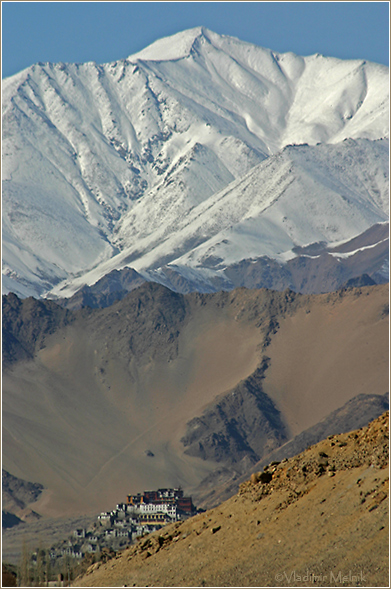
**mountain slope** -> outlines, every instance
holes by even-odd
[[[74,581],[74,586],[142,586],[275,587],[310,586],[385,586],[388,582],[388,503],[389,491],[388,468],[388,411],[366,427],[348,434],[333,436],[290,459],[266,467],[263,473],[254,473],[250,480],[242,484],[238,494],[215,508],[181,523],[173,524],[140,540],[137,544],[107,563],[97,563],[89,568],[86,575]]]
[[[38,482],[46,488],[34,509],[44,515],[92,513],[110,508],[129,493],[144,488],[182,485],[196,500],[204,493],[204,481],[219,483],[238,477],[284,443],[321,420],[359,394],[385,395],[388,385],[388,290],[386,285],[351,289],[326,295],[297,295],[290,291],[280,292],[238,289],[228,293],[179,295],[161,286],[147,283],[106,309],[64,310],[49,301],[26,299],[15,304],[15,294],[4,298],[5,309],[12,303],[13,319],[4,323],[3,341],[13,340],[3,371],[3,467],[17,477]]]
[[[288,147],[255,167],[246,175],[184,214],[178,214],[177,208],[167,210],[165,202],[155,209],[143,198],[120,222],[120,233],[123,244],[121,252],[97,268],[75,280],[69,285],[66,281],[52,291],[63,296],[69,296],[85,282],[94,283],[113,269],[129,265],[147,278],[171,286],[170,281],[166,282],[166,273],[171,270],[185,279],[198,283],[198,290],[211,291],[234,286],[228,278],[230,267],[245,259],[266,261],[275,260],[281,265],[286,262],[293,264],[299,247],[315,244],[332,247],[348,241],[378,224],[388,221],[388,141],[348,140],[339,145],[300,146]],[[378,242],[383,247],[378,267],[372,259],[367,265],[379,271],[388,257],[387,231]],[[327,260],[322,260],[323,266],[334,258],[345,258],[335,253],[326,256]],[[158,214],[155,231],[151,210]],[[337,287],[347,280],[346,275],[341,274]],[[140,235],[140,227],[151,227]],[[308,254],[300,257],[300,262],[308,258]],[[292,286],[293,278],[285,286]],[[320,251],[313,256],[318,259]],[[134,243],[130,248],[126,243]]]
[[[252,259],[267,257],[283,262],[295,257],[295,248],[317,242],[329,244],[348,240],[367,230],[376,223],[388,221],[388,142],[348,141],[337,146],[320,145],[288,147],[252,169],[248,174],[194,209],[175,223],[174,218],[150,239],[139,240],[133,248],[127,248],[113,260],[104,265],[104,272],[112,264],[121,264],[125,261],[139,271],[158,268],[166,264],[186,277],[190,267],[206,281],[219,276],[224,280],[224,269],[246,257]],[[136,208],[130,215],[132,228],[139,226]],[[159,277],[159,272],[146,272],[151,278]],[[123,221],[123,233],[126,229],[127,215]]]
[[[154,268],[156,256],[149,264],[144,256],[161,241],[181,230],[181,221],[212,198],[264,160],[290,144],[340,143],[346,138],[375,140],[388,136],[388,70],[384,66],[360,61],[343,61],[318,55],[303,58],[290,53],[280,54],[198,27],[162,41],[127,59],[107,64],[37,64],[3,81],[3,235],[4,289],[25,296],[46,294],[97,267],[96,281],[109,271],[129,264],[125,257],[141,261],[133,267]],[[379,180],[382,162],[371,171],[364,167],[365,182],[371,199],[385,188]],[[187,256],[199,243],[196,236],[190,233],[180,251]],[[249,258],[248,233],[239,231],[241,257]],[[170,242],[158,259],[174,262]],[[293,237],[282,233],[280,248]],[[119,253],[119,257],[107,268],[104,264]],[[355,236],[362,230],[362,218],[355,229]],[[286,161],[277,174],[284,177]],[[375,222],[385,220],[383,209]],[[207,239],[219,239],[212,230]],[[379,156],[377,146],[371,159]],[[354,237],[351,230],[343,239]],[[222,229],[217,218],[216,232]]]

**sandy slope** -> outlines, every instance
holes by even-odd
[[[293,433],[298,433],[361,392],[383,394],[387,390],[388,360],[388,317],[384,310],[389,298],[387,286],[367,287],[329,295],[305,296],[240,289],[229,294],[176,296],[162,287],[147,285],[108,309],[79,313],[76,320],[47,337],[33,361],[16,363],[3,372],[3,467],[14,475],[43,484],[46,490],[33,509],[46,516],[77,515],[111,509],[129,493],[151,488],[181,485],[196,496],[197,487],[208,474],[225,464],[188,455],[180,441],[189,420],[202,414],[205,409],[255,371],[265,353],[271,358],[263,386],[281,410],[281,416]],[[161,307],[148,306],[146,294],[153,291],[162,297]],[[188,310],[182,316],[181,300]]]
[[[293,436],[316,423],[355,395],[377,391],[388,392],[388,343],[387,318],[381,315],[388,287],[385,286],[373,293],[372,303],[368,305],[367,297],[348,297],[339,301],[325,295],[317,300],[321,303],[306,309],[300,309],[293,316],[287,317],[280,322],[280,327],[266,353],[273,359],[266,374],[264,390],[275,402],[284,415]]]
[[[137,492],[140,488],[183,484],[187,487],[197,484],[215,465],[184,455],[179,441],[184,432],[185,424],[219,394],[231,388],[255,369],[259,359],[257,348],[262,338],[255,326],[238,325],[222,315],[213,318],[213,311],[202,309],[179,336],[179,356],[170,362],[150,358],[139,364],[135,359],[127,361],[105,354],[105,344],[84,325],[70,327],[52,338],[35,362],[21,365],[4,375],[4,423],[5,461],[13,472],[24,473],[28,480],[38,479],[53,492],[45,492],[35,508],[41,513],[51,515],[99,511],[125,499],[127,492]],[[155,454],[153,458],[146,456],[148,449]]]

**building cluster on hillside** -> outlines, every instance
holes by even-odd
[[[156,491],[146,491],[142,494],[132,495],[127,495],[127,502],[126,506],[128,511],[135,513],[139,513],[141,517],[145,514],[166,514],[171,521],[175,521],[179,519],[184,519],[194,514],[195,510],[191,497],[184,497],[182,489],[179,488],[175,489],[159,489]]]
[[[169,523],[185,519],[196,513],[191,497],[184,497],[182,489],[159,489],[155,491],[145,491],[141,494],[128,495],[126,503],[121,503],[117,505],[115,510],[101,513],[91,528],[74,530],[72,537],[65,541],[59,546],[52,548],[51,556],[53,559],[67,557],[81,559],[88,553],[92,554],[101,552],[104,548],[120,549],[142,536],[156,530]]]

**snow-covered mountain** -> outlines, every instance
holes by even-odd
[[[356,60],[347,61],[316,55],[302,58],[291,53],[280,54],[198,27],[161,40],[129,58],[108,64],[37,64],[3,82],[3,289],[24,296],[69,296],[84,284],[92,284],[110,271],[130,266],[146,278],[168,283],[168,273],[176,272],[202,291],[229,285],[224,269],[247,259],[269,258],[282,265],[297,255],[297,248],[319,241],[330,247],[352,239],[388,217],[388,67]]]

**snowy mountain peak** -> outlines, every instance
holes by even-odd
[[[281,54],[197,27],[160,40],[127,59],[105,64],[37,64],[3,81],[3,288],[23,295],[44,295],[69,285],[70,291],[91,271],[90,281],[115,268],[130,265],[144,271],[169,263],[202,264],[218,252],[222,261],[240,261],[256,251],[285,257],[305,239],[328,237],[335,223],[328,218],[324,228],[304,227],[285,229],[278,220],[280,240],[273,234],[269,220],[261,233],[255,228],[260,209],[242,196],[251,189],[242,179],[259,164],[275,169],[265,185],[259,180],[257,202],[271,203],[293,184],[300,185],[300,175],[306,174],[305,185],[317,191],[319,162],[327,158],[326,168],[335,185],[341,185],[340,171],[331,165],[332,150],[315,149],[317,145],[339,145],[345,138],[375,140],[388,136],[389,69],[376,64],[316,56],[303,58],[292,53]],[[386,191],[386,150],[373,145],[354,164],[365,192],[358,185],[354,197],[363,202],[372,194],[376,204],[359,206],[355,223],[346,222],[348,238],[366,228],[368,223],[385,221],[383,202]],[[285,146],[310,145],[304,171],[296,169],[289,175],[290,164],[278,156]],[[281,217],[299,219],[294,197]],[[354,144],[348,146],[355,158],[362,148]],[[343,223],[338,223],[338,238],[343,239]],[[350,171],[346,148],[342,154]]]
[[[168,61],[181,59],[189,56],[196,41],[201,37],[207,38],[209,31],[201,26],[180,32],[170,36],[165,37],[154,42],[139,52],[129,56],[128,60],[132,62],[136,60],[155,61]]]

